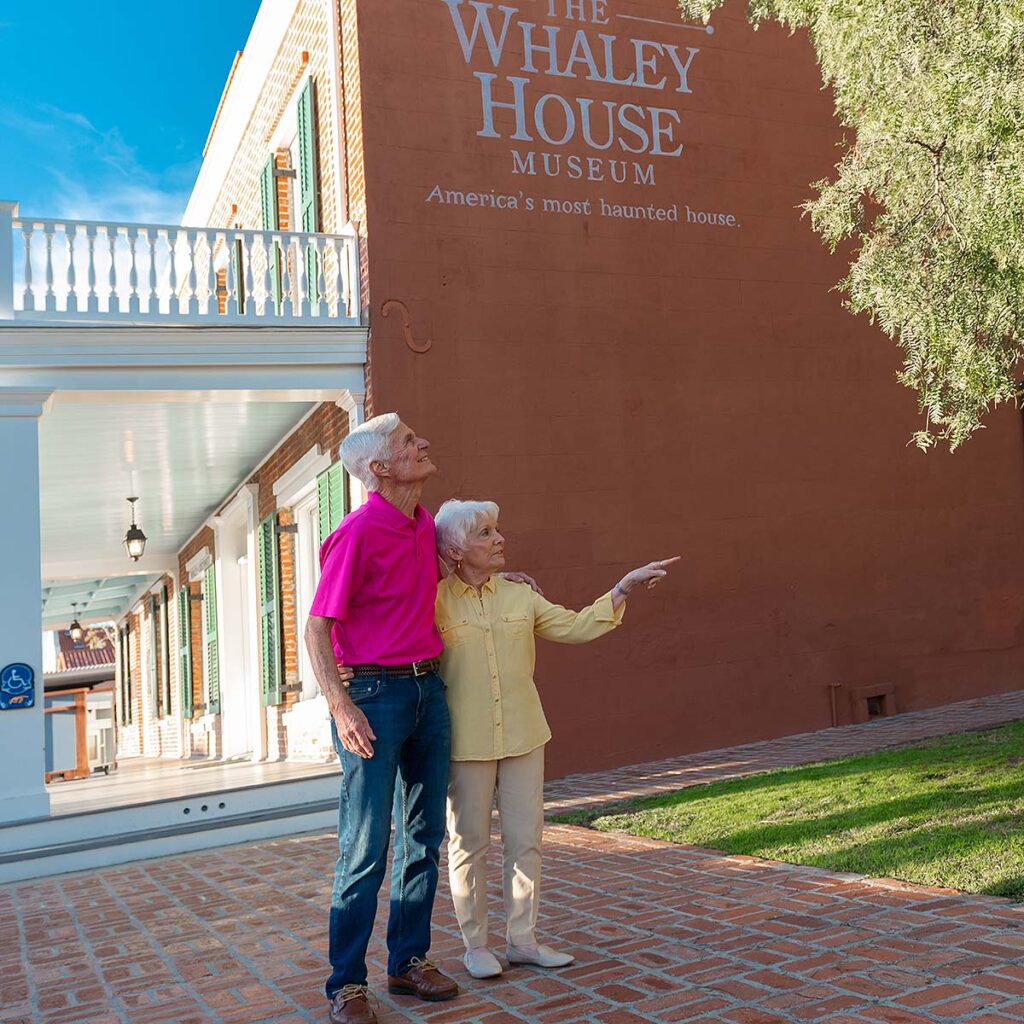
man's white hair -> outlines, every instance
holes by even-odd
[[[362,482],[368,492],[376,492],[379,488],[379,480],[369,466],[374,461],[388,461],[390,457],[389,437],[399,426],[401,422],[398,413],[390,412],[371,418],[356,428],[347,435],[340,445],[340,457],[348,472]]]
[[[470,534],[480,527],[483,522],[489,519],[497,523],[500,509],[496,503],[489,501],[467,501],[452,499],[443,503],[435,517],[437,549],[442,558],[449,561],[448,548],[453,547],[464,551]]]

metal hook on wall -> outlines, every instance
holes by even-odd
[[[426,353],[432,346],[432,340],[428,339],[420,344],[415,339],[410,315],[407,307],[401,301],[392,299],[384,302],[381,308],[382,315],[387,319],[393,307],[401,312],[404,338],[409,349],[417,353]]]

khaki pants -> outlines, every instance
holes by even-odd
[[[503,888],[507,925],[507,942],[516,945],[534,945],[540,893],[543,796],[544,746],[527,754],[493,761],[453,761],[450,766],[447,809],[448,821],[448,868],[453,901],[466,948],[487,945],[486,862],[490,839],[491,810],[496,789],[501,831],[503,859]]]

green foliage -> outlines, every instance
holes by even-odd
[[[777,20],[792,30],[807,29],[827,84],[833,88],[838,117],[849,131],[835,180],[813,183],[818,196],[806,204],[813,226],[834,251],[843,239],[854,239],[858,253],[842,286],[853,312],[866,311],[905,352],[901,381],[916,390],[927,421],[913,439],[925,449],[942,437],[953,449],[967,439],[993,404],[1018,398],[1014,372],[1021,354],[1024,287],[1024,0],[749,0],[751,21]],[[708,19],[724,0],[679,0],[684,17]]]
[[[1024,722],[994,730],[966,734],[881,753],[690,787],[670,794],[555,819],[649,837],[795,863],[1024,900],[1024,778],[1023,774]]]

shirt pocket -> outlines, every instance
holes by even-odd
[[[464,646],[467,642],[470,630],[469,619],[463,618],[440,626],[439,631],[446,650],[452,650]]]
[[[529,615],[524,613],[502,615],[503,628],[506,638],[510,640],[517,640],[524,639],[532,633],[532,625]]]

